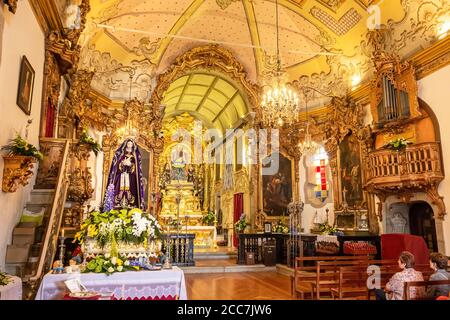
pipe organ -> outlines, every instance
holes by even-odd
[[[401,64],[396,61],[390,61],[378,68],[376,77],[372,85],[371,104],[375,122],[380,129],[389,123],[400,120],[404,120],[420,115],[417,97],[417,86],[414,74],[414,70],[412,66],[408,64]]]
[[[381,80],[382,82],[382,98],[378,105],[379,124],[381,124],[388,121],[406,118],[410,117],[410,111],[409,96],[408,92],[401,90],[396,89],[394,83],[385,75],[383,75]]]

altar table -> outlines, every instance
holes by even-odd
[[[10,281],[7,285],[3,286],[0,286],[0,300],[22,300],[22,282],[20,278],[15,276],[8,276],[8,277]]]
[[[139,300],[172,299],[176,297],[181,300],[187,300],[187,296],[185,282],[184,274],[182,270],[174,266],[171,270],[149,271],[138,271],[118,272],[108,275],[101,273],[55,274],[50,273],[44,276],[36,296],[36,300],[62,300],[68,291],[65,285],[64,281],[71,279],[78,279],[89,291],[93,291],[104,294],[110,294],[112,299]]]

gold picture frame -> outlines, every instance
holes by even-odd
[[[30,115],[31,111],[33,92],[35,76],[35,72],[27,58],[23,56],[21,62],[19,78],[18,90],[16,103],[23,111],[26,115]]]

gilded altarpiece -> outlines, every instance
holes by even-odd
[[[332,177],[335,222],[339,221],[339,216],[354,216],[352,226],[348,226],[344,229],[355,231],[368,231],[373,234],[379,234],[379,226],[374,207],[374,200],[363,188],[365,182],[364,167],[367,160],[366,156],[373,147],[372,132],[370,126],[364,124],[365,112],[363,106],[356,104],[348,99],[334,97],[331,102],[332,110],[324,121],[314,124],[316,132],[323,132],[316,137],[325,141],[324,146],[329,158],[329,164],[331,169]],[[368,226],[357,223],[363,219],[367,219]]]

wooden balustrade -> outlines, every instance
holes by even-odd
[[[60,168],[56,182],[56,186],[51,208],[50,214],[45,233],[45,237],[41,249],[37,270],[35,274],[29,279],[32,294],[34,295],[38,288],[41,280],[45,273],[49,271],[52,267],[52,265],[57,249],[58,241],[58,237],[61,225],[65,203],[69,186],[68,172],[69,168],[69,151],[70,143],[67,139],[64,144],[62,159]]]
[[[277,264],[282,264],[286,265],[288,260],[288,251],[291,247],[289,244],[291,236],[287,234],[269,233],[253,234],[239,233],[238,258],[238,264],[246,264],[246,253],[253,253],[254,255],[256,264],[263,263],[263,254],[264,244],[275,242],[276,250],[276,260]],[[314,255],[316,235],[302,235],[298,237],[303,246],[298,246],[299,252],[295,253],[296,256],[301,255],[309,256]],[[294,259],[290,259],[291,265],[294,265]]]
[[[439,181],[443,179],[443,174],[441,164],[440,147],[439,143],[433,142],[411,145],[400,151],[395,151],[383,149],[372,152],[368,155],[367,164],[367,185],[393,185],[426,182],[435,180]]]

